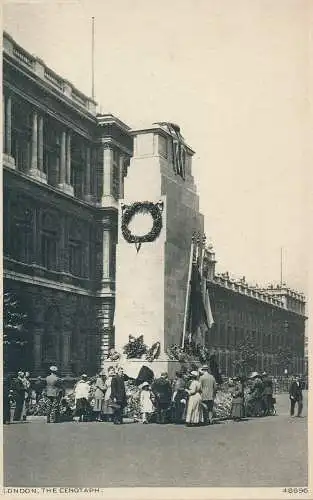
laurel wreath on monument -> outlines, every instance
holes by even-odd
[[[131,205],[122,205],[122,217],[121,228],[124,239],[129,243],[134,243],[138,252],[142,243],[151,242],[155,241],[161,233],[162,227],[162,222],[163,202],[154,203],[147,201],[142,202],[135,202]],[[129,228],[130,221],[136,216],[136,214],[150,213],[153,220],[153,224],[151,230],[144,235],[137,235],[132,233]]]

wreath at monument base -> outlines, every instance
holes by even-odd
[[[157,204],[147,201],[142,202],[136,202],[129,206],[122,207],[123,212],[122,219],[121,228],[124,239],[129,243],[133,243],[140,246],[143,243],[148,242],[152,242],[156,240],[160,234],[162,229],[162,216],[163,204],[162,202],[156,203]],[[134,216],[140,213],[150,213],[153,220],[153,224],[151,230],[144,235],[140,236],[132,233],[129,228],[129,225]]]

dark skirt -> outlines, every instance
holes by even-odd
[[[244,418],[244,404],[243,399],[239,398],[234,398],[232,403],[231,412],[231,418],[235,419],[239,419]]]
[[[89,403],[87,399],[85,398],[78,398],[76,402],[76,412],[79,413],[86,413],[89,409]]]
[[[181,403],[181,400],[185,399],[186,401],[186,394],[184,390],[178,390],[174,400],[173,402],[171,415],[172,417],[172,421],[175,423],[183,423],[184,421],[185,411],[186,407],[186,403]]]

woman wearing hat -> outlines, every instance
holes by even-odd
[[[103,370],[97,377],[96,380],[95,384],[94,401],[94,405],[93,410],[96,416],[96,420],[97,422],[101,422],[102,416],[103,406],[106,387],[105,384],[105,374]]]
[[[173,382],[172,410],[172,421],[177,424],[183,423],[184,419],[184,415],[186,407],[186,400],[185,381],[181,372],[176,372],[174,381]]]
[[[240,378],[238,377],[234,377],[233,379],[234,385],[232,391],[232,397],[231,418],[235,421],[240,421],[244,416],[244,395],[243,384]]]
[[[190,375],[191,375],[191,380],[189,388],[185,391],[189,394],[187,409],[186,418],[186,425],[191,426],[198,425],[204,422],[202,405],[201,392],[201,385],[198,379],[198,371],[192,371]]]
[[[249,416],[263,416],[263,383],[260,376],[258,372],[253,372],[250,377],[252,384],[250,391],[250,395],[248,405],[248,410]]]
[[[108,372],[107,377],[105,382],[104,397],[103,405],[102,409],[104,417],[106,421],[113,421],[114,410],[112,404],[112,399],[111,395],[112,389],[112,382],[113,378],[115,375],[115,369],[113,365],[108,368]]]

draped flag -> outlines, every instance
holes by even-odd
[[[207,325],[209,329],[213,326],[214,322],[213,316],[212,313],[210,300],[208,288],[207,288],[205,279],[204,281],[203,279],[202,288],[202,293],[207,320]]]
[[[197,265],[193,263],[191,282],[190,304],[191,320],[190,330],[191,336],[197,345],[204,345],[204,331],[210,329],[214,323],[210,302],[209,295],[206,285],[206,279],[201,280],[201,276]]]

